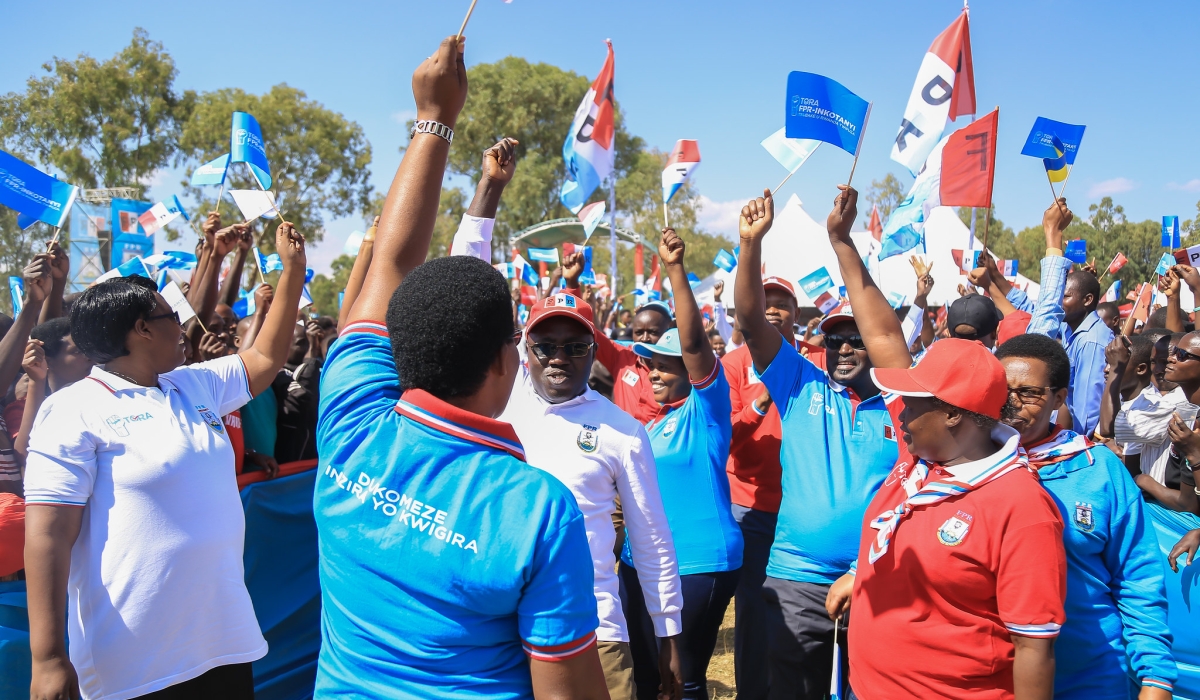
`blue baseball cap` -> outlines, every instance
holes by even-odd
[[[650,344],[642,342],[634,343],[633,350],[638,356],[649,359],[655,354],[668,356],[683,357],[677,328],[671,328],[663,334],[657,344]]]
[[[673,319],[674,317],[669,306],[664,301],[651,301],[636,308],[636,313],[646,310],[655,310],[665,315],[669,319]]]

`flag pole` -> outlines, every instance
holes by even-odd
[[[849,176],[846,185],[849,189],[854,174],[859,156],[861,152],[861,146],[871,111],[872,103],[868,103],[867,109],[859,136],[858,144],[856,146],[855,156]]]
[[[781,181],[777,187],[772,190],[772,197],[776,194],[781,187],[799,170],[801,166],[798,166],[793,170]]]
[[[984,254],[987,254],[988,249],[989,231],[991,208],[990,206],[985,209],[985,223],[983,235],[983,250]]]
[[[54,229],[54,233],[51,240],[47,245],[47,251],[49,251],[58,241],[61,230],[61,228],[55,225]]]
[[[472,0],[471,4],[461,26],[457,36],[457,40],[461,40],[462,36],[476,6],[477,0]]]
[[[1066,185],[1069,180],[1069,177],[1073,168],[1073,163],[1068,166],[1068,172],[1066,178],[1064,178],[1063,184],[1061,188],[1058,193],[1058,198],[1062,197],[1065,190]]]
[[[664,224],[664,228],[670,228],[667,202],[664,198],[663,204]]]

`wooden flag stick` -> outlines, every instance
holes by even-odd
[[[1065,190],[1066,185],[1069,181],[1069,177],[1073,168],[1073,163],[1068,166],[1068,172],[1066,177],[1063,182],[1062,186],[1058,193],[1056,200],[1062,197]]]
[[[985,225],[983,235],[983,250],[984,254],[987,254],[988,249],[989,229],[991,208],[987,207],[985,215]]]
[[[457,37],[460,41],[475,7],[478,0],[472,0],[471,4],[459,30]]]
[[[666,200],[664,200],[663,203],[664,225],[664,228],[670,228],[668,212],[668,208]]]
[[[51,240],[47,245],[47,251],[49,251],[58,241],[61,230],[61,227],[54,227],[54,232],[53,236]]]
[[[1050,175],[1049,171],[1046,171],[1048,182],[1051,188],[1052,194],[1052,201],[1059,207],[1061,213],[1061,205],[1058,201],[1059,196],[1056,191],[1053,182],[1050,178]]]
[[[798,171],[800,166],[797,166],[797,168],[793,170],[781,181],[777,187],[772,190],[772,195],[773,197],[783,185]]]
[[[848,189],[851,185],[852,179],[856,168],[858,159],[861,152],[861,145],[870,116],[872,104],[868,102],[868,106],[864,116],[864,120],[859,135],[858,143],[855,150],[855,156],[850,173],[846,185]]]

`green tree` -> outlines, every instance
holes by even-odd
[[[24,93],[10,93],[0,98],[0,138],[6,151],[23,150],[45,166],[60,169],[65,180],[85,188],[129,186],[144,187],[146,179],[169,162],[177,150],[180,112],[185,112],[194,96],[190,91],[179,96],[172,87],[177,73],[174,62],[161,43],[151,40],[144,29],[135,29],[130,45],[105,62],[82,54],[75,60],[56,58],[42,66],[49,75],[29,78]]]
[[[321,274],[315,275],[309,285],[309,289],[313,302],[311,309],[312,313],[337,318],[338,314],[338,294],[344,291],[356,258],[343,254],[331,262],[331,277]]]
[[[885,222],[892,212],[907,196],[907,188],[893,173],[889,173],[881,180],[874,180],[867,191],[865,199],[867,206],[863,208],[864,226],[869,222],[872,207],[878,207],[881,220]]]
[[[1002,259],[1021,259],[1016,243],[1016,236],[1011,228],[1007,226],[995,216],[995,208],[994,203],[990,210],[981,207],[974,208],[968,207],[958,207],[958,214],[961,221],[969,228],[971,227],[971,216],[973,211],[975,218],[975,238],[979,241],[978,245],[982,246],[985,230],[986,217],[989,211],[991,214],[990,223],[987,228],[988,242],[988,248],[996,255]],[[1021,262],[1020,268],[1023,273],[1026,266]]]
[[[368,182],[370,176],[371,148],[358,124],[306,97],[304,92],[283,83],[260,97],[232,87],[198,95],[189,105],[179,140],[180,158],[194,168],[229,151],[230,115],[237,110],[253,114],[261,126],[274,181],[272,187],[284,217],[293,223],[311,244],[323,240],[327,219],[369,213],[372,189]],[[226,188],[256,189],[246,166],[235,164],[230,167]],[[183,182],[188,194],[198,201],[197,212],[209,211],[213,205],[213,188],[194,188]],[[262,246],[272,249],[275,223],[266,224],[259,238]],[[227,218],[239,216],[225,200],[223,210]]]

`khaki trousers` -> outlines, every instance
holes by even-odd
[[[598,641],[597,646],[602,667],[608,688],[611,700],[635,700],[636,692],[633,676],[633,670],[632,657],[629,644],[624,642]]]

